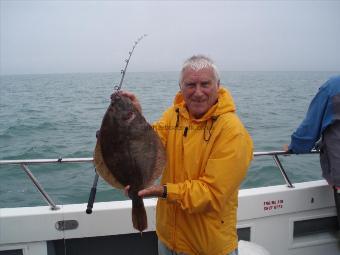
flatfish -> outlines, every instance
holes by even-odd
[[[104,180],[114,187],[122,189],[130,184],[128,195],[132,200],[132,217],[133,227],[141,232],[147,228],[147,217],[142,197],[138,197],[138,191],[152,185],[161,174],[165,165],[166,160],[165,151],[160,139],[154,130],[147,122],[140,112],[136,109],[129,98],[116,93],[111,96],[111,103],[106,112],[103,118],[100,130],[97,138],[97,142],[94,154],[94,162],[98,173]]]

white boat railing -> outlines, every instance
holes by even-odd
[[[13,160],[0,160],[0,167],[3,165],[20,165],[24,171],[28,176],[41,195],[42,195],[52,210],[58,210],[59,208],[44,189],[37,179],[33,174],[28,167],[28,165],[39,164],[64,163],[92,163],[94,158],[61,158],[56,159],[35,159]],[[286,183],[288,188],[294,188],[294,187],[284,169],[278,156],[280,155],[287,156],[293,154],[286,151],[268,151],[266,152],[254,152],[253,155],[254,157],[265,156],[272,156],[278,168]],[[96,185],[98,180],[98,176],[96,173],[90,196],[88,208],[86,213],[91,213],[94,200]],[[313,150],[307,154],[312,154],[319,153],[319,151]],[[90,200],[93,203],[90,206]]]
[[[274,161],[280,171],[280,172],[286,183],[287,187],[291,188],[295,188],[294,187],[285,171],[281,162],[278,156],[280,155],[287,156],[292,154],[291,152],[283,151],[271,151],[267,152],[255,152],[253,153],[254,157],[263,156],[272,156]],[[320,152],[316,150],[313,150],[307,154],[313,154],[318,153]]]
[[[38,190],[45,200],[49,205],[52,210],[58,210],[59,208],[53,200],[44,189],[37,179],[28,167],[29,164],[35,164],[56,163],[80,163],[93,162],[93,158],[60,158],[56,159],[36,159],[14,160],[0,160],[0,166],[3,165],[20,165],[24,171],[28,176],[34,185]]]

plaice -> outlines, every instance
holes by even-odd
[[[165,165],[166,159],[164,148],[158,136],[139,111],[134,107],[129,98],[120,95],[112,96],[112,101],[103,118],[94,153],[94,163],[98,173],[104,180],[114,187],[121,189],[130,184],[129,196],[132,200],[132,217],[133,225],[137,230],[142,231],[147,228],[147,223],[146,214],[142,198],[137,195],[138,191],[152,185],[161,174]]]

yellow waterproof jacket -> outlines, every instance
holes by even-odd
[[[218,101],[201,119],[191,119],[187,110],[181,92],[176,95],[173,106],[168,109],[154,126],[166,148],[167,154],[167,164],[161,180],[161,184],[167,184],[168,198],[158,200],[156,216],[156,231],[159,239],[171,249],[187,254],[214,255],[225,255],[237,248],[237,234],[236,229],[238,198],[238,189],[245,176],[252,158],[253,146],[251,138],[236,114],[233,100],[229,92],[220,87]]]

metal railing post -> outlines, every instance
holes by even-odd
[[[45,191],[33,174],[25,164],[21,164],[21,166],[25,172],[31,180],[40,193],[45,199],[46,201],[50,206],[52,210],[56,210],[60,209],[53,201]]]
[[[294,187],[291,182],[282,165],[279,159],[277,154],[274,154],[273,157],[274,160],[282,175],[287,185],[287,187],[291,188],[295,188]]]

